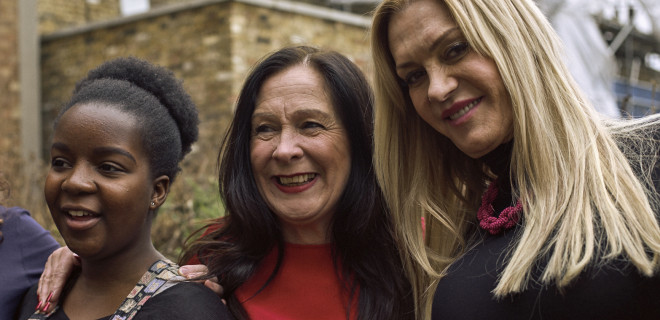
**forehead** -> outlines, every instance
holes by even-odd
[[[257,97],[255,113],[267,111],[274,112],[285,112],[303,108],[319,109],[326,112],[333,113],[334,109],[331,102],[330,96],[327,91],[327,87],[323,78],[318,71],[311,67],[302,65],[296,65],[281,71],[271,76],[265,81],[260,89]]]
[[[398,51],[414,46],[420,46],[426,49],[430,48],[437,38],[449,31],[458,27],[444,3],[436,0],[418,0],[408,4],[398,11],[393,13],[387,26],[390,49],[395,56]]]
[[[69,109],[61,116],[54,133],[54,141],[67,140],[72,140],[77,142],[72,146],[101,145],[121,145],[127,148],[136,149],[133,151],[142,151],[141,134],[137,121],[133,115],[110,105],[95,103],[82,103],[74,106]]]
[[[435,22],[439,25],[444,25],[446,24],[455,25],[455,22],[446,4],[440,0],[414,0],[408,2],[401,6],[399,10],[394,10],[391,16],[391,21],[405,17],[421,25],[431,22]]]

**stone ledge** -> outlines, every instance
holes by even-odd
[[[224,2],[235,2],[287,12],[310,16],[316,18],[333,21],[360,27],[369,27],[371,21],[370,17],[360,15],[304,3],[282,0],[200,0],[194,1],[167,5],[151,9],[147,12],[103,21],[89,23],[83,26],[69,27],[52,33],[41,35],[41,41],[48,41],[88,32],[94,30],[103,29],[151,18]]]

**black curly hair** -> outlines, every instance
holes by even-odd
[[[181,81],[177,80],[172,72],[164,68],[134,57],[125,57],[108,61],[90,71],[86,77],[77,83],[70,101],[62,108],[53,125],[57,127],[59,120],[65,112],[75,105],[83,103],[104,103],[135,116],[140,126],[142,142],[149,157],[152,176],[167,175],[172,182],[180,170],[178,165],[185,155],[191,151],[191,145],[198,139],[198,112],[194,103],[183,87]]]

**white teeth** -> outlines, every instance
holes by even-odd
[[[481,99],[480,97],[479,99],[475,100],[449,117],[451,121],[452,120],[455,120],[459,118],[465,114],[478,103],[482,100]]]
[[[279,180],[280,184],[290,186],[300,185],[310,181],[315,177],[315,174],[301,174],[303,175],[299,175],[290,177],[279,177]]]
[[[85,211],[69,211],[69,214],[72,216],[77,217],[90,216],[91,214]]]

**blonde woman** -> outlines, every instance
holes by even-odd
[[[569,319],[660,318],[660,231],[657,218],[656,168],[658,117],[604,123],[585,99],[561,60],[561,45],[549,23],[531,0],[384,0],[375,11],[372,29],[376,100],[376,171],[399,228],[398,236],[407,249],[405,265],[415,289],[419,317],[451,319]],[[419,224],[420,217],[426,220],[425,234]]]

